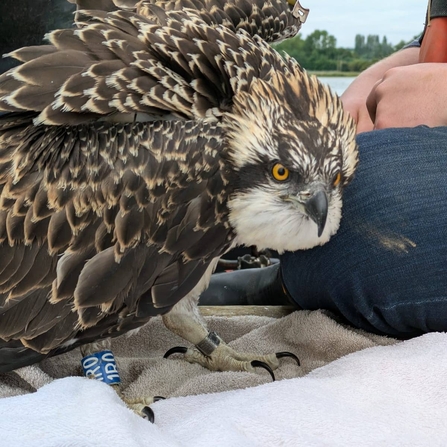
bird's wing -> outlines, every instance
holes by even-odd
[[[210,26],[200,17],[192,12],[165,12],[154,6],[159,18],[153,20],[131,12],[121,11],[112,12],[84,11],[85,26],[79,29],[58,30],[49,34],[50,45],[23,48],[9,54],[24,63],[0,76],[0,111],[22,112],[29,111],[38,112],[34,124],[75,125],[105,118],[126,121],[155,119],[175,116],[182,119],[197,119],[219,117],[221,112],[230,110],[234,93],[242,89],[249,90],[252,78],[269,78],[278,70],[287,71],[286,64],[270,46],[257,36],[253,38],[244,32],[235,33],[223,26]]]
[[[198,16],[181,12],[166,13],[157,23],[130,11],[108,12],[88,12],[89,23],[77,30],[59,30],[50,35],[52,45],[26,48],[13,53],[23,64],[0,77],[0,110],[11,112],[0,119],[0,337],[46,353],[82,337],[93,340],[101,334],[122,331],[155,314],[165,312],[194,287],[212,259],[222,253],[231,243],[231,230],[226,220],[226,197],[231,187],[221,155],[222,135],[221,124],[211,110],[231,108],[234,92],[249,91],[253,78],[269,79],[279,69],[287,76],[289,66],[267,43],[244,32],[235,33],[222,26],[210,26]],[[144,122],[109,122],[126,114],[179,115],[183,120]]]
[[[253,36],[257,35],[268,42],[274,42],[294,36],[298,33],[305,19],[306,10],[299,5],[295,0],[255,0],[251,1],[245,0],[114,0],[68,0],[77,5],[77,10],[96,10],[111,11],[122,10],[133,11],[152,19],[156,19],[160,11],[152,6],[158,6],[164,11],[183,11],[187,9],[194,10],[210,24],[221,24],[234,31],[244,30]],[[78,25],[82,22],[82,14],[78,13],[77,18]]]
[[[48,352],[75,338],[95,338],[98,334],[122,332],[156,314],[165,312],[190,291],[200,279],[210,261],[229,246],[232,235],[226,220],[226,209],[222,193],[227,182],[225,166],[220,158],[221,130],[216,124],[172,121],[122,124],[101,122],[71,127],[32,125],[32,116],[0,117],[0,338],[6,341],[20,340],[23,345],[41,352]]]

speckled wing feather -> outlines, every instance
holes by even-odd
[[[110,11],[123,10],[132,11],[156,21],[160,16],[159,9],[153,8],[154,4],[164,11],[182,11],[189,9],[196,11],[209,24],[223,25],[233,31],[244,30],[253,36],[257,35],[268,42],[276,42],[296,35],[306,19],[308,10],[302,7],[293,0],[256,0],[252,1],[244,0],[145,0],[141,1],[135,0],[70,0],[77,4],[78,10],[97,10]],[[77,13],[77,19],[78,25],[82,25],[82,13]]]
[[[92,332],[115,335],[138,325],[153,315],[165,312],[192,289],[203,274],[209,262],[228,248],[232,235],[226,220],[226,208],[214,193],[225,186],[227,170],[218,156],[222,132],[218,124],[167,121],[152,123],[98,123],[70,127],[31,125],[31,116],[0,118],[0,179],[0,338],[5,341],[20,340],[23,345],[46,354],[72,338],[83,339],[92,337]]]
[[[0,119],[0,344],[4,361],[0,370],[14,369],[27,363],[34,354],[22,354],[24,346],[44,355],[65,350],[100,337],[117,335],[144,323],[150,316],[166,312],[198,283],[212,258],[222,254],[230,245],[234,236],[227,220],[226,199],[231,192],[230,171],[221,153],[223,128],[218,116],[222,109],[230,109],[234,91],[248,89],[252,76],[265,74],[286,63],[261,40],[257,43],[244,32],[236,35],[223,27],[208,26],[199,18],[175,12],[163,26],[131,12],[119,12],[91,14],[91,23],[81,29],[56,31],[50,35],[51,45],[15,51],[14,56],[25,62],[0,78],[0,109],[12,112]],[[123,116],[123,112],[153,114],[155,110],[159,115],[170,114],[182,119],[123,123],[109,122]]]
[[[77,30],[58,30],[49,35],[51,46],[35,47],[34,52],[26,48],[10,54],[25,63],[0,76],[0,111],[32,111],[39,112],[33,123],[59,125],[84,123],[103,118],[130,121],[172,117],[187,119],[219,117],[222,112],[230,110],[234,94],[241,88],[248,89],[253,77],[269,79],[276,70],[286,70],[287,64],[259,37],[252,38],[243,31],[236,34],[222,26],[209,26],[192,12],[163,12],[166,24],[161,25],[134,13],[121,11],[110,13],[91,11],[89,25]]]
[[[0,352],[0,372],[30,363],[35,356],[53,354],[102,337],[118,335],[143,324],[150,316],[167,312],[197,284],[211,261],[232,246],[234,235],[228,220],[227,203],[238,167],[237,149],[247,156],[243,136],[231,150],[226,146],[248,119],[245,110],[262,111],[265,104],[273,104],[272,112],[281,107],[288,123],[317,115],[328,128],[343,119],[341,105],[317,80],[304,75],[296,62],[282,57],[260,38],[241,30],[235,33],[222,25],[209,24],[193,11],[163,11],[155,6],[157,21],[131,11],[84,11],[85,24],[77,30],[61,30],[50,33],[50,45],[13,51],[12,55],[24,63],[0,76],[0,110],[10,112],[0,118]],[[274,118],[267,112],[261,119],[269,125]],[[289,129],[296,141],[296,125]]]

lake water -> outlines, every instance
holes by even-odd
[[[330,77],[318,76],[318,77],[321,81],[322,82],[328,84],[337,94],[341,95],[344,91],[351,83],[355,78],[353,77]]]

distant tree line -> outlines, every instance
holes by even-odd
[[[402,41],[395,45],[390,44],[385,36],[381,40],[378,35],[356,35],[354,48],[338,48],[336,38],[323,30],[316,30],[305,38],[303,38],[299,35],[291,39],[286,40],[274,46],[279,51],[284,51],[294,58],[306,69],[312,71],[329,71],[358,72],[363,70],[377,61],[391,54],[404,46],[406,42]]]
[[[275,47],[279,50],[284,51],[299,61],[304,68],[314,71],[361,71],[376,61],[390,54],[403,46],[404,42],[394,45],[390,44],[384,36],[381,40],[378,35],[356,36],[354,48],[338,48],[336,38],[323,30],[316,30],[304,39],[299,35],[292,39],[288,39]],[[2,24],[0,28],[0,55],[7,53],[23,46],[41,44],[45,33],[58,28],[64,28],[72,26],[75,6],[66,0],[0,0],[0,15]],[[0,73],[16,64],[11,58],[0,59]]]

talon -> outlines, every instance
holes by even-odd
[[[153,400],[154,403],[159,401],[161,400],[165,400],[166,398],[162,396],[155,396],[154,395]]]
[[[170,349],[164,354],[163,358],[167,358],[173,354],[176,353],[180,353],[185,354],[189,348],[177,346]]]
[[[298,366],[300,366],[300,361],[298,357],[294,354],[289,352],[278,352],[280,353],[276,353],[276,358],[278,359],[286,357],[290,357],[295,360]]]
[[[143,417],[143,418],[148,420],[152,423],[154,423],[155,418],[153,410],[150,407],[146,406],[141,410]]]
[[[263,362],[257,360],[253,360],[251,363],[251,366],[255,367],[259,367],[263,368],[268,371],[273,381],[275,381],[275,377],[272,369],[269,365]]]

